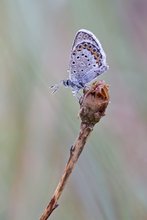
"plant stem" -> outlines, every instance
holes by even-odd
[[[53,211],[58,207],[57,203],[63,191],[69,177],[72,172],[77,161],[86,143],[87,139],[92,131],[94,127],[94,126],[101,118],[101,117],[105,115],[105,111],[109,102],[109,100],[108,85],[103,81],[99,81],[101,82],[94,83],[88,90],[84,90],[84,94],[79,103],[80,103],[80,111],[79,115],[81,119],[81,124],[79,134],[75,142],[72,146],[70,150],[70,156],[68,161],[66,165],[62,176],[49,203],[45,209],[40,219],[41,220],[47,220]]]

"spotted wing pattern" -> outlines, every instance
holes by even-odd
[[[70,64],[70,70],[69,79],[74,83],[78,85],[83,85],[83,88],[87,82],[88,83],[98,76],[99,75],[108,69],[108,67],[106,63],[106,56],[100,43],[97,39],[91,32],[84,30],[80,30],[76,35],[72,48]]]

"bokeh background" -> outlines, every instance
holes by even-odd
[[[108,107],[106,115],[95,128],[84,150],[59,202],[60,206],[52,215],[50,219],[110,220],[147,220],[147,73],[146,69],[147,59],[147,0],[109,0],[90,0],[57,0],[53,1],[49,0],[42,1],[34,0],[0,0],[0,7],[0,220],[29,220],[38,219],[54,191],[69,156],[69,150],[77,135],[79,130],[80,121],[77,116],[79,109],[78,101],[72,96],[70,89],[62,88],[54,95],[50,95],[49,86],[69,76],[67,72],[71,47],[75,33],[78,29],[85,28],[91,30],[100,40],[106,52],[110,70],[99,77],[110,84],[111,103]]]

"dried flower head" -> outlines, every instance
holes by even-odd
[[[101,117],[105,115],[105,111],[109,102],[109,86],[102,80],[103,81],[94,82],[91,87],[87,89],[87,88],[83,90],[84,95],[81,97],[80,102],[80,111],[79,115],[82,121],[82,123],[92,125],[92,126],[96,124],[100,119]]]

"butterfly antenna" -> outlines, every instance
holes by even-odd
[[[62,84],[63,86],[63,80],[59,82],[59,83],[52,86],[50,86],[51,92],[51,94],[53,94],[59,89]]]

